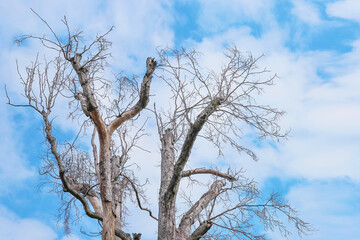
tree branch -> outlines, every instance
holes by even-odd
[[[56,142],[56,138],[52,136],[52,127],[50,122],[48,119],[48,114],[46,113],[42,113],[43,118],[45,125],[45,130],[46,138],[48,142],[50,145],[50,149],[58,164],[59,170],[59,175],[63,185],[65,193],[66,192],[68,192],[81,202],[86,213],[89,217],[94,218],[102,221],[102,217],[97,213],[92,212],[86,199],[79,193],[74,189],[72,188],[70,183],[67,181],[65,173],[65,168],[63,164],[62,159],[60,155],[57,150]]]
[[[157,62],[152,58],[148,57],[146,61],[146,69],[147,69],[142,81],[140,93],[139,100],[134,106],[127,111],[126,111],[116,118],[108,127],[110,135],[118,128],[121,124],[137,115],[138,113],[146,107],[149,101],[150,86],[152,78],[152,75],[155,70],[157,66]]]
[[[96,128],[94,128],[91,140],[91,143],[93,152],[94,160],[94,164],[95,172],[99,182],[100,182],[100,176],[99,163],[98,156],[97,147],[95,143]]]
[[[102,140],[106,139],[107,133],[106,126],[101,116],[94,96],[94,92],[90,85],[88,73],[88,69],[82,66],[81,66],[80,62],[82,57],[81,54],[75,53],[75,56],[69,59],[75,72],[77,73],[78,79],[83,90],[82,94],[78,93],[75,97],[81,101],[82,108],[85,114],[90,116],[94,123],[98,131],[100,142],[102,144]]]
[[[95,211],[95,213],[99,214],[101,217],[103,213],[102,206],[102,205],[96,193],[93,189],[94,186],[91,187],[89,184],[81,183],[79,183],[74,179],[68,176],[65,176],[66,179],[71,187],[72,188],[78,192],[81,193],[89,200]]]
[[[198,228],[193,232],[189,238],[189,240],[198,240],[204,235],[208,232],[213,225],[213,222],[207,220],[202,222],[201,222]]]
[[[150,217],[151,217],[157,221],[158,221],[158,218],[157,218],[153,215],[151,210],[147,208],[144,208],[141,203],[139,193],[133,181],[128,177],[124,174],[120,173],[120,175],[127,179],[131,185],[135,193],[136,198],[138,205],[141,210],[146,211],[148,212]]]
[[[204,194],[201,197],[184,215],[182,218],[178,228],[178,232],[180,235],[187,236],[190,234],[191,227],[195,221],[195,217],[199,215],[202,210],[208,205],[210,201],[217,197],[220,192],[222,188],[226,184],[224,181],[218,180],[213,183],[208,191]]]
[[[81,107],[84,113],[88,118],[90,115],[89,111],[87,109],[87,103],[86,99],[83,95],[82,93],[75,93],[74,98],[75,96],[75,99],[79,100],[81,105]]]
[[[121,239],[122,240],[131,240],[131,235],[129,233],[125,233],[125,232],[119,229],[115,229],[115,235]]]
[[[197,117],[194,123],[190,128],[185,139],[179,156],[174,168],[174,173],[166,192],[168,199],[175,197],[175,190],[180,183],[181,175],[186,163],[188,160],[194,143],[200,131],[208,119],[210,115],[214,113],[219,105],[223,102],[221,98],[214,98],[208,105]]]
[[[228,174],[223,173],[212,169],[195,169],[191,170],[184,171],[181,173],[181,177],[188,177],[192,175],[199,174],[210,174],[221,177],[230,181],[232,181],[231,182],[236,180],[236,178]]]

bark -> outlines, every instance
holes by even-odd
[[[103,216],[102,204],[101,203],[98,197],[94,196],[86,196],[87,198],[90,202],[95,212],[100,215]]]
[[[95,212],[96,213],[101,216],[103,216],[103,212],[101,203],[96,193],[91,187],[89,184],[79,183],[74,179],[70,178],[72,177],[65,176],[65,178],[68,183],[73,189],[82,194],[88,199],[92,206]]]
[[[177,239],[181,240],[184,239],[184,240],[188,238],[190,234],[191,228],[191,227],[194,223],[195,219],[200,213],[213,199],[217,197],[220,192],[222,188],[226,184],[224,181],[218,180],[213,183],[208,191],[204,194],[202,196],[184,215],[181,220],[181,221],[177,230]]]
[[[227,174],[211,169],[192,169],[194,170],[183,171],[181,175],[181,177],[188,177],[192,175],[201,174],[209,174],[221,177],[230,181],[234,181],[237,179],[229,174]]]
[[[103,202],[103,207],[104,215],[103,222],[102,239],[105,240],[114,240],[115,238],[115,215],[113,214],[112,207],[112,203],[110,202]]]
[[[161,155],[161,181],[159,203],[158,239],[165,240],[178,239],[176,228],[175,215],[176,201],[176,197],[182,175],[181,175],[184,167],[189,158],[191,150],[198,134],[211,114],[215,112],[217,108],[221,103],[221,98],[216,98],[209,103],[209,104],[197,117],[195,121],[191,126],[184,141],[179,157],[175,165],[175,158],[173,134],[172,134],[171,129],[167,129],[161,140],[162,144]],[[190,234],[190,230],[184,234],[188,237]]]
[[[94,108],[90,113],[90,117],[91,117],[97,129],[99,138],[100,146],[99,162],[100,184],[100,190],[102,203],[103,213],[103,221],[102,240],[115,240],[115,216],[113,212],[112,201],[112,194],[111,171],[111,164],[110,160],[111,156],[110,147],[110,136],[97,108]]]
[[[82,58],[81,54],[74,54],[76,55],[72,58],[70,60],[71,63],[78,76],[79,81],[83,90],[83,94],[85,98],[85,102],[81,101],[81,105],[86,105],[86,110],[89,112],[94,111],[92,110],[97,109],[97,105],[95,100],[94,93],[89,83],[88,72],[88,70],[80,64]]]
[[[117,212],[118,207],[120,204],[121,189],[119,180],[120,170],[120,157],[118,156],[113,156],[111,159],[111,170],[112,188],[112,192],[113,210],[116,215],[116,217],[120,216],[120,213]]]
[[[189,240],[198,240],[209,231],[213,224],[211,221],[204,221],[203,223],[202,221],[198,228],[194,231],[188,239]]]
[[[131,235],[122,231],[123,230],[117,229],[115,231],[116,236],[123,240],[131,240]]]
[[[133,240],[140,240],[142,235],[141,233],[135,233],[131,234],[133,235]]]
[[[81,105],[81,107],[84,113],[88,118],[90,115],[89,111],[88,111],[86,102],[87,102],[85,97],[84,97],[82,93],[76,93],[75,95],[75,99],[79,100]]]
[[[210,115],[214,113],[218,107],[222,103],[222,99],[218,98],[214,98],[209,104],[197,117],[195,121],[191,126],[188,132],[184,142],[179,156],[174,168],[174,172],[167,189],[166,194],[166,198],[171,199],[175,197],[177,192],[178,187],[180,183],[181,178],[181,174],[188,160],[194,143],[200,131],[206,122]]]
[[[99,165],[100,173],[100,189],[102,201],[104,217],[103,221],[102,240],[115,240],[115,215],[113,211],[112,191],[111,174],[110,151],[110,146],[109,141],[100,139],[100,144],[103,140],[103,144],[100,145],[100,167]]]
[[[92,150],[93,150],[94,164],[95,172],[98,179],[99,182],[100,180],[100,172],[99,167],[98,152],[97,147],[95,143],[96,128],[94,128],[91,140]]]
[[[158,227],[158,240],[170,240],[175,239],[175,232],[176,228],[175,221],[175,198],[168,199],[166,193],[172,174],[173,176],[175,158],[174,145],[173,135],[172,134],[171,129],[167,129],[161,140],[162,147],[161,150],[161,180],[159,202],[159,213],[158,220],[159,218]]]
[[[115,215],[115,225],[117,229],[121,229],[121,225],[122,211],[121,213],[122,205],[122,188],[121,184],[119,180],[120,172],[120,164],[121,158],[118,156],[113,156],[111,159],[111,167],[112,173],[111,171],[112,185],[112,195],[113,207],[113,211]],[[121,238],[117,238],[115,239],[119,239]]]

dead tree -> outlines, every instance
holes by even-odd
[[[19,107],[28,107],[34,109],[41,116],[44,126],[44,133],[49,151],[44,159],[42,173],[50,177],[55,191],[62,195],[63,203],[61,207],[65,222],[68,223],[71,206],[75,206],[79,201],[87,216],[100,222],[102,239],[107,240],[121,239],[126,240],[142,238],[140,233],[129,234],[123,231],[127,198],[132,195],[140,209],[148,212],[150,218],[158,222],[158,240],[203,239],[265,239],[263,235],[257,233],[254,222],[262,222],[266,229],[278,228],[286,237],[289,233],[285,225],[277,216],[281,214],[294,224],[299,233],[310,231],[310,226],[299,218],[295,210],[276,193],[263,200],[255,182],[244,177],[243,172],[230,169],[224,172],[209,165],[203,168],[187,169],[194,144],[198,138],[203,138],[218,149],[221,156],[224,144],[228,144],[240,152],[244,152],[256,160],[256,154],[239,144],[243,126],[249,126],[263,138],[282,139],[287,135],[282,133],[277,121],[283,112],[269,106],[256,104],[255,96],[267,85],[272,85],[274,76],[261,81],[261,76],[267,70],[259,70],[256,65],[259,59],[242,53],[233,45],[225,52],[226,62],[219,74],[199,67],[196,51],[174,50],[159,50],[159,59],[147,58],[145,73],[139,86],[136,78],[118,77],[112,82],[101,76],[106,67],[106,60],[110,55],[108,51],[111,44],[106,38],[111,30],[97,37],[89,45],[84,44],[81,31],[71,32],[66,17],[63,22],[67,30],[67,37],[59,37],[47,23],[39,16],[42,21],[48,26],[52,36],[43,36],[25,35],[18,39],[19,43],[27,39],[39,39],[45,47],[55,51],[58,55],[53,61],[41,63],[37,57],[32,65],[26,69],[26,77],[19,74],[24,87],[25,104],[15,104],[9,100],[8,104]],[[153,112],[157,123],[161,146],[161,181],[159,189],[158,218],[143,205],[144,193],[138,181],[132,171],[126,167],[130,150],[137,145],[137,140],[144,135],[145,124],[140,124],[136,131],[131,131],[137,121],[136,117],[147,107],[150,96],[150,87],[154,72],[158,67],[157,74],[172,94],[170,109],[154,105]],[[70,103],[69,115],[81,123],[79,132],[73,141],[59,142],[53,132],[54,127],[52,111],[59,97],[68,98]],[[181,181],[187,179],[194,180],[199,173],[209,175],[213,181],[206,192],[195,202],[190,202],[190,208],[182,214],[176,212],[177,200]],[[92,153],[85,152],[77,142],[87,128],[94,128],[90,141],[92,148]]]
[[[159,210],[158,239],[248,239],[265,239],[264,235],[256,235],[253,226],[254,222],[262,222],[267,229],[278,228],[286,237],[289,233],[285,226],[280,220],[276,219],[277,213],[282,213],[296,226],[297,230],[301,233],[311,230],[310,226],[298,217],[296,211],[277,194],[273,194],[267,199],[263,200],[255,182],[244,177],[241,171],[230,169],[224,172],[207,167],[186,170],[194,144],[198,138],[203,138],[222,155],[224,145],[229,144],[240,153],[245,153],[257,161],[256,154],[239,143],[242,133],[242,128],[247,125],[257,132],[261,138],[271,138],[275,140],[279,140],[286,137],[287,133],[282,133],[277,121],[283,112],[269,106],[257,104],[255,97],[262,92],[262,88],[273,84],[274,76],[263,79],[259,77],[268,71],[257,68],[256,62],[261,58],[254,58],[249,54],[243,54],[234,46],[230,46],[225,53],[225,64],[218,73],[204,69],[199,66],[197,58],[199,54],[195,51],[175,50],[164,50],[159,52],[163,74],[157,74],[165,82],[172,93],[172,104],[169,111],[153,109],[156,116],[161,143],[161,181],[159,201]],[[199,174],[205,174],[213,176],[214,180],[205,193],[198,200],[191,204],[189,210],[181,215],[180,221],[176,223],[176,203],[180,182],[185,178],[194,177]]]

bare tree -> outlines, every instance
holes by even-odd
[[[262,80],[262,74],[268,71],[259,69],[256,64],[259,59],[242,53],[233,45],[225,53],[225,63],[219,73],[199,67],[198,59],[199,52],[167,49],[159,51],[159,59],[147,58],[145,74],[140,82],[136,77],[130,78],[118,75],[112,81],[103,77],[111,44],[106,38],[112,30],[98,36],[90,44],[86,44],[80,31],[71,32],[66,17],[63,22],[67,30],[66,36],[59,37],[41,16],[38,17],[48,26],[52,36],[25,35],[18,39],[18,44],[27,39],[37,39],[47,48],[56,51],[57,55],[52,61],[40,62],[38,56],[30,67],[26,68],[26,77],[19,73],[24,89],[25,104],[14,104],[8,96],[8,104],[18,107],[28,107],[34,109],[42,118],[48,150],[41,171],[51,182],[54,191],[61,195],[62,203],[60,211],[66,226],[70,225],[71,209],[80,205],[87,216],[100,222],[102,240],[120,240],[141,239],[141,233],[128,234],[123,229],[126,222],[126,202],[131,198],[140,209],[148,212],[150,218],[158,222],[158,239],[165,240],[179,239],[266,239],[254,225],[261,222],[267,230],[279,229],[285,237],[290,234],[282,220],[285,216],[301,234],[311,230],[309,224],[301,220],[295,210],[276,193],[264,199],[255,182],[245,177],[243,171],[230,168],[224,172],[219,169],[210,167],[210,163],[202,168],[189,169],[189,160],[196,140],[202,138],[219,150],[219,155],[223,155],[224,146],[228,145],[256,160],[256,154],[239,143],[243,126],[250,126],[260,137],[278,140],[286,137],[286,133],[281,132],[277,121],[283,112],[269,106],[257,104],[255,98],[265,86],[272,85],[275,76]],[[169,108],[155,106],[146,110],[151,111],[157,124],[161,147],[161,181],[159,189],[158,216],[145,206],[146,195],[139,181],[127,163],[130,157],[130,151],[143,148],[137,144],[139,139],[146,134],[145,123],[139,123],[138,116],[148,105],[152,78],[156,69],[156,76],[164,83],[171,94],[171,103]],[[59,97],[69,99],[69,114],[80,127],[76,137],[70,141],[61,142],[54,136],[54,117],[52,111]],[[208,175],[212,181],[201,197],[194,202],[184,194],[179,194],[180,184],[185,178],[192,184],[200,183],[195,179],[201,174]],[[180,196],[189,201],[189,210],[178,214],[176,200]],[[92,149],[89,153],[79,142],[78,138],[86,138],[89,129],[93,129],[89,142]]]

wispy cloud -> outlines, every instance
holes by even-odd
[[[316,230],[309,239],[331,239],[342,238],[352,240],[356,240],[360,234],[360,230],[357,226],[360,219],[360,211],[354,211],[354,209],[359,209],[360,205],[356,199],[360,198],[360,192],[357,185],[347,181],[331,180],[333,181],[317,181],[302,185],[292,188],[288,195],[288,199],[296,205],[301,215],[313,224],[313,225]]]
[[[4,206],[0,204],[0,235],[2,239],[11,240],[37,240],[42,239],[53,240],[57,239],[57,234],[48,226],[42,222],[38,220],[30,218],[21,218],[16,215]]]
[[[319,11],[315,5],[308,1],[302,0],[298,0],[296,1],[292,1],[292,2],[294,6],[292,10],[292,14],[297,17],[304,22],[311,25],[316,25],[321,24],[321,20]]]
[[[0,119],[0,125],[5,127],[0,128],[0,136],[1,134],[0,143],[0,187],[2,194],[6,193],[15,186],[25,180],[35,175],[35,169],[29,163],[29,157],[23,150],[25,145],[20,141],[22,140],[21,135],[15,130],[17,124],[14,122],[17,121],[16,117],[12,114],[10,114],[10,109],[4,104],[0,104],[0,112],[2,113],[2,117]],[[0,97],[0,98],[3,103],[7,101],[4,97]]]
[[[358,22],[360,22],[360,2],[356,0],[341,0],[331,3],[329,3],[326,8],[326,11],[329,16],[341,18],[351,20]]]
[[[267,22],[267,24],[271,24],[272,20],[269,14],[274,5],[274,1],[258,0],[260,1],[242,0],[231,0],[219,1],[209,0],[211,1],[204,0],[200,0],[200,8],[199,15],[197,20],[197,24],[199,24],[200,28],[205,34],[208,33],[214,34],[215,33],[222,33],[230,28],[235,27],[239,25],[246,24]]]

